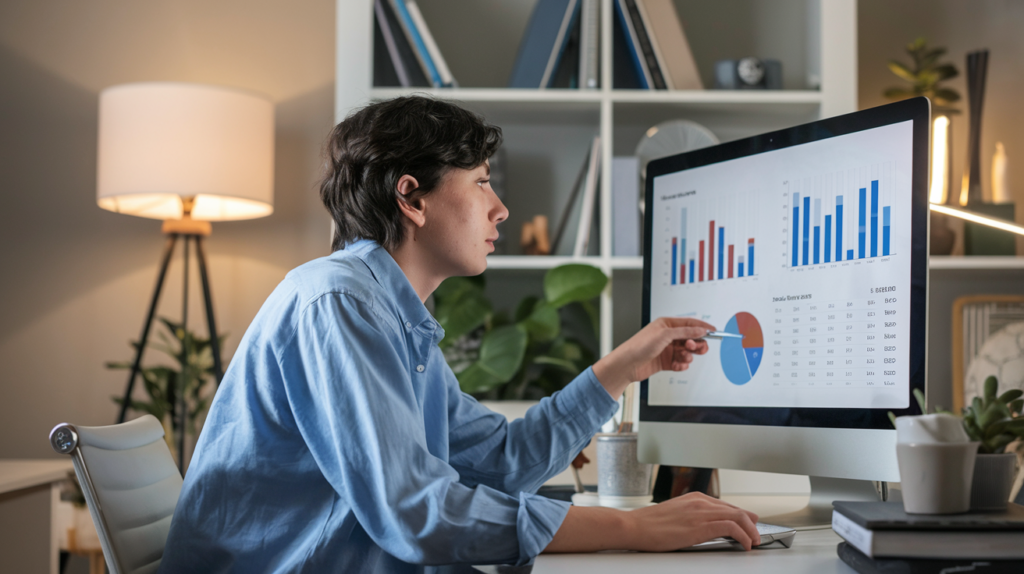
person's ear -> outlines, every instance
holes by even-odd
[[[421,198],[409,200],[405,199],[412,196],[414,191],[418,189],[419,185],[416,179],[409,175],[403,175],[397,182],[397,191],[401,197],[397,200],[399,208],[402,213],[411,223],[417,227],[423,227],[425,224],[425,207]]]

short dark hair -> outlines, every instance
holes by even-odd
[[[404,239],[402,216],[397,203],[403,199],[397,191],[397,182],[404,174],[414,177],[420,186],[404,201],[414,200],[434,190],[451,168],[473,169],[483,164],[502,144],[502,129],[485,122],[483,118],[454,104],[424,96],[407,96],[371,104],[352,113],[334,128],[327,141],[325,173],[320,184],[320,197],[335,222],[332,250],[337,251],[356,239],[372,239],[387,248],[397,247]]]

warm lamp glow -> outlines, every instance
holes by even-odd
[[[950,119],[946,116],[938,116],[933,120],[931,158],[932,162],[931,185],[929,197],[932,203],[944,204],[946,200],[947,180],[946,182],[948,143],[948,130]]]
[[[141,83],[117,86],[104,90],[100,96],[97,202],[102,209],[154,219],[177,219],[183,216],[183,198],[194,198],[193,219],[210,221],[248,219],[269,215],[273,210],[274,105],[268,99],[251,93],[214,86],[178,83]]]

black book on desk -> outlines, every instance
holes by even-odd
[[[834,505],[832,527],[847,543],[871,558],[981,559],[988,560],[1024,560],[1024,507],[1011,503],[1004,512],[968,513],[953,515],[916,515],[904,513],[902,503],[884,502],[852,502],[836,501]]]
[[[1024,560],[941,559],[870,558],[846,542],[841,542],[836,549],[840,559],[860,574],[940,574],[963,573],[990,574],[1019,574],[1024,571]]]

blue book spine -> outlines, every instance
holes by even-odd
[[[572,0],[538,0],[532,12],[521,42],[509,84],[510,88],[541,88],[551,55],[555,51],[561,49],[557,44],[563,20]]]
[[[626,39],[626,47],[632,61],[642,89],[650,89],[641,59],[643,55],[639,47],[635,45],[634,38],[635,34],[632,31],[631,22],[627,20],[628,16],[625,12],[622,5],[622,0],[616,0],[614,4],[617,18],[624,32]]]
[[[415,49],[424,63],[434,87],[442,87],[443,85],[440,75],[410,14],[404,0],[394,0],[393,4],[400,19],[403,24],[409,32]]]

